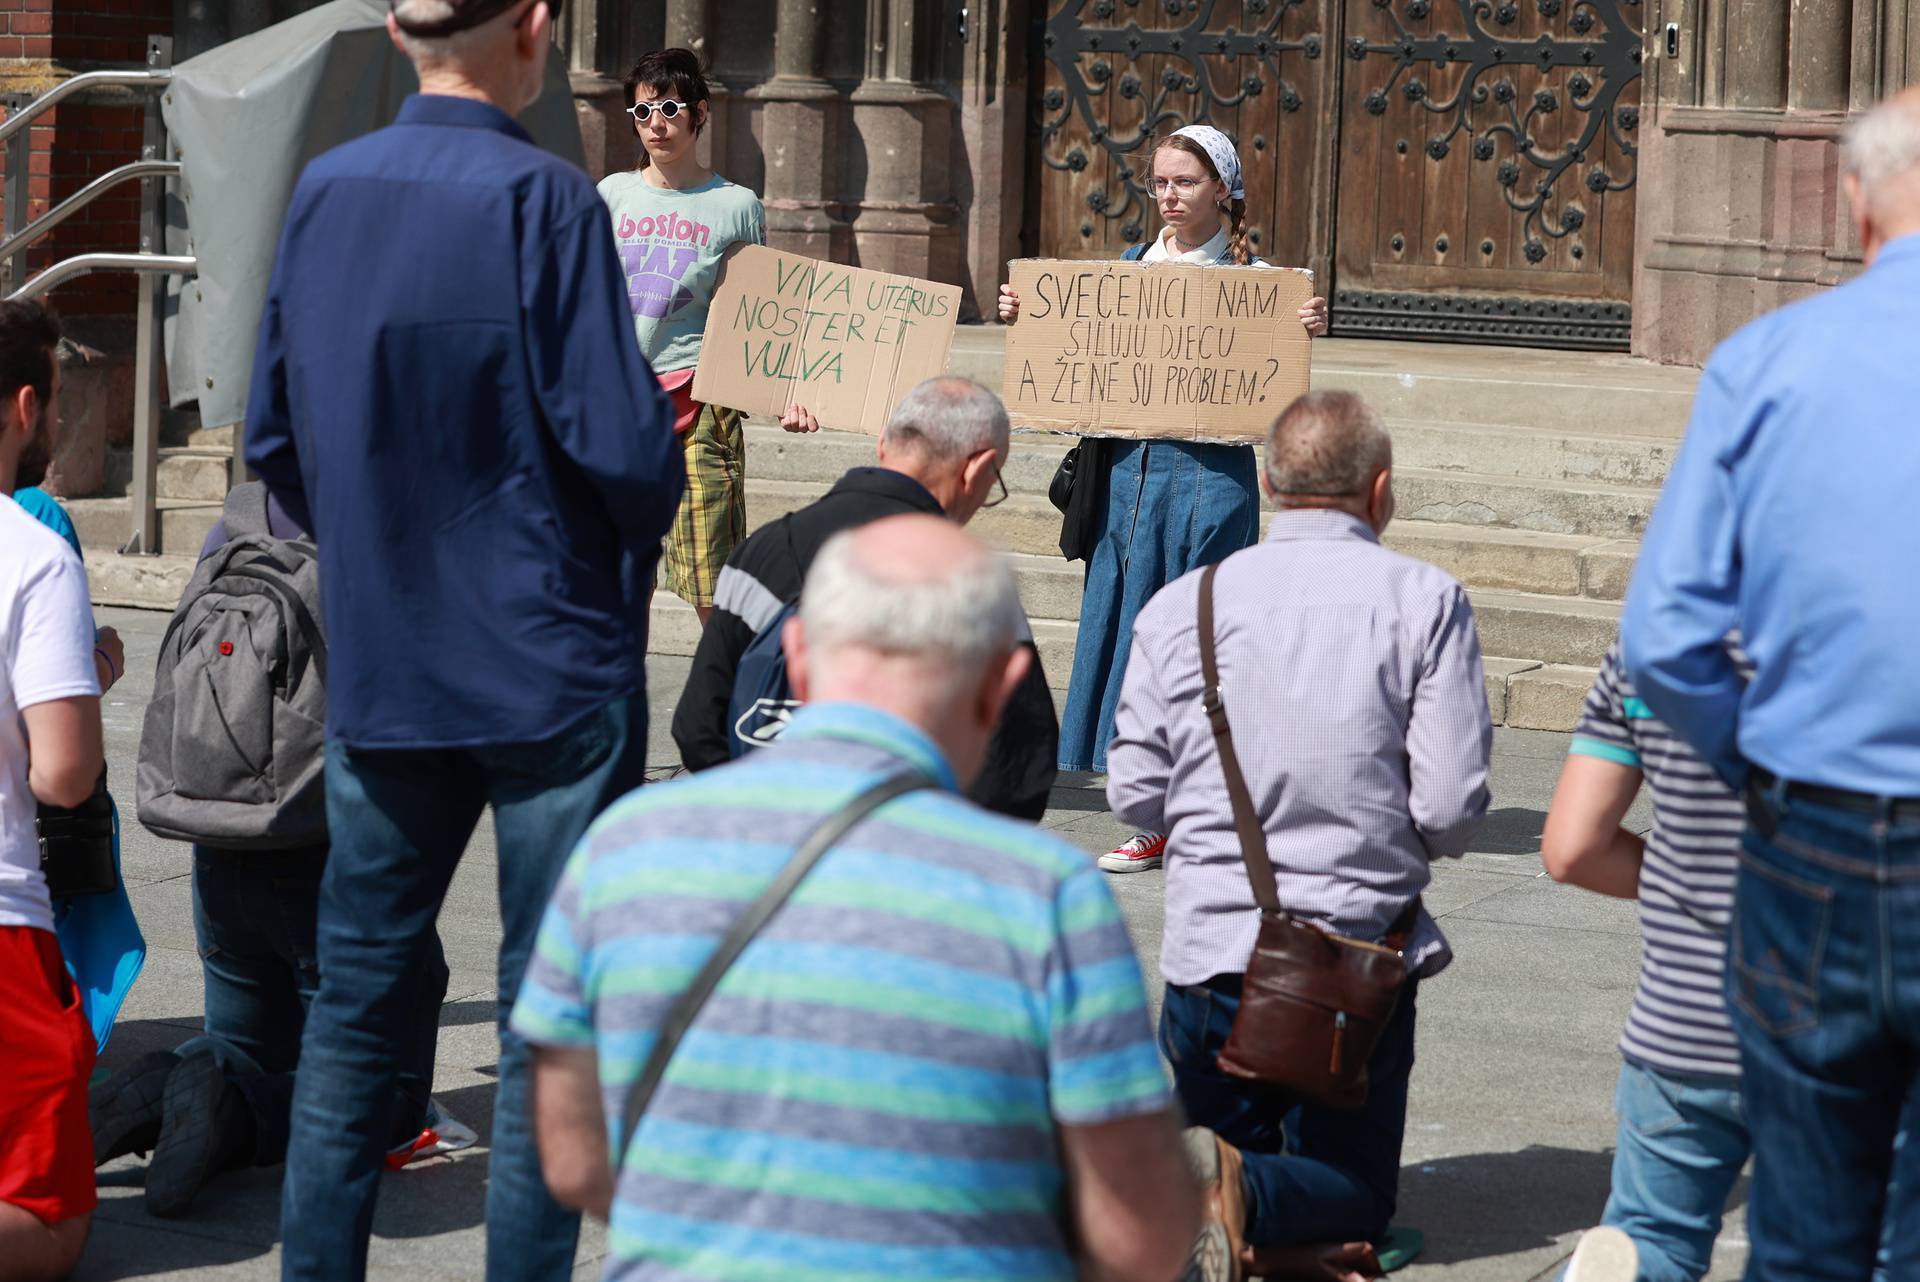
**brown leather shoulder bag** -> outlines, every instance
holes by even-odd
[[[1239,1008],[1227,1044],[1216,1060],[1221,1072],[1286,1089],[1305,1099],[1338,1108],[1357,1108],[1367,1100],[1369,1058],[1394,1012],[1409,971],[1401,951],[1419,904],[1417,897],[1395,923],[1386,940],[1378,944],[1332,934],[1292,917],[1281,908],[1264,832],[1235,752],[1218,672],[1213,601],[1217,564],[1207,567],[1200,582],[1198,632],[1204,684],[1204,702],[1230,799],[1235,827],[1260,915],[1259,933],[1245,971]]]

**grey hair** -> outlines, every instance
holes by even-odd
[[[1870,201],[1875,190],[1887,182],[1920,169],[1920,110],[1910,101],[1891,99],[1880,103],[1855,119],[1847,128],[1843,140],[1841,158],[1844,171],[1857,176]]]
[[[832,536],[815,556],[804,583],[799,612],[810,651],[829,653],[844,647],[863,647],[891,655],[917,657],[950,672],[957,683],[976,682],[987,663],[1010,652],[1027,633],[1014,577],[1005,559],[978,545],[976,555],[958,558],[930,576],[906,578],[870,564],[862,553],[857,528]]]
[[[970,379],[943,374],[920,382],[901,399],[889,419],[881,438],[895,445],[919,449],[933,457],[943,459],[965,458],[989,448],[1005,455],[1010,445],[1010,424],[1004,405],[995,393]]]
[[[1344,391],[1318,391],[1298,396],[1277,418],[1268,433],[1265,467],[1269,487],[1276,496],[1359,497],[1375,473],[1391,465],[1391,439],[1383,422],[1359,395]]]

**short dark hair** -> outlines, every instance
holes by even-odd
[[[635,101],[636,90],[644,86],[659,94],[684,102],[690,107],[710,101],[710,91],[705,71],[697,54],[686,48],[670,48],[650,52],[640,57],[624,81],[625,104],[631,106]],[[696,117],[695,128],[697,133],[700,126]]]
[[[51,393],[56,348],[62,337],[61,327],[55,314],[40,301],[0,301],[0,402],[10,402],[22,386],[31,386],[44,404]]]

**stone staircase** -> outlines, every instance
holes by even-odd
[[[1652,366],[1618,356],[1355,340],[1323,340],[1315,350],[1314,385],[1359,391],[1388,416],[1395,442],[1398,512],[1387,543],[1448,570],[1470,589],[1486,658],[1488,696],[1496,723],[1533,729],[1568,730],[1614,632],[1637,546],[1689,413],[1697,371]],[[113,552],[127,539],[131,511],[124,495],[68,503],[86,545],[97,603],[172,608],[218,512],[231,450],[230,429],[171,432],[160,468],[160,557],[125,557]],[[1051,683],[1066,686],[1079,607],[1082,567],[1057,555],[1058,514],[1044,498],[1048,483],[1071,438],[1020,433],[1004,475],[1012,498],[975,518],[972,528],[1011,557]],[[848,468],[873,461],[873,438],[843,432],[794,437],[767,423],[748,425],[749,523],[756,526],[812,501]],[[1002,332],[996,327],[962,327],[950,367],[996,388],[1001,384]],[[692,609],[663,592],[655,597],[652,651],[690,655],[699,631]]]

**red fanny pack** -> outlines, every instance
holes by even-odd
[[[684,434],[691,430],[704,403],[692,399],[692,385],[695,371],[691,368],[658,375],[659,382],[671,397],[674,416],[673,428],[677,434]]]

